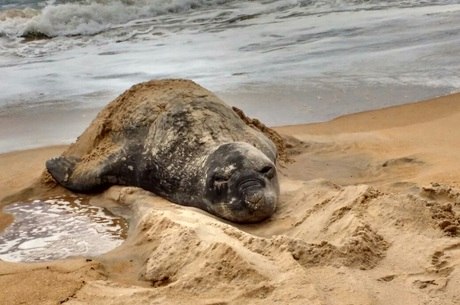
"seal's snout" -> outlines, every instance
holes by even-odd
[[[262,203],[263,203],[264,193],[261,191],[258,191],[254,192],[247,193],[244,200],[247,206],[253,210],[257,210],[259,207],[261,202]]]
[[[272,180],[276,174],[274,171],[274,167],[268,165],[260,169],[246,170],[240,173],[236,183],[238,196],[241,200],[237,210],[246,211],[247,218],[245,222],[251,222],[266,218],[273,213],[276,206],[276,195],[273,189]]]
[[[260,206],[264,204],[264,196],[265,198],[264,189],[267,183],[262,179],[252,176],[247,176],[240,180],[238,184],[238,190],[241,197],[246,207],[253,211],[258,210]]]

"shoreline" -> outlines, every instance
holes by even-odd
[[[367,110],[338,116],[327,121],[304,124],[299,124],[287,125],[276,127],[281,132],[285,130],[306,128],[310,132],[325,134],[329,133],[344,132],[365,132],[406,126],[430,121],[448,116],[460,110],[460,106],[457,102],[460,98],[460,92],[450,94],[397,105],[393,105],[377,109]],[[397,115],[400,110],[404,111],[405,116]],[[353,120],[355,128],[351,128],[351,122]],[[349,129],[342,129],[346,125]]]
[[[88,258],[76,258],[32,264],[0,262],[0,299],[11,305],[32,303],[39,299],[39,304],[141,304],[156,301],[166,304],[188,303],[207,304],[273,304],[277,302],[293,304],[376,304],[415,305],[429,299],[438,304],[454,305],[460,298],[460,253],[458,243],[460,232],[460,165],[457,154],[460,149],[460,93],[429,100],[342,116],[327,122],[277,127],[273,128],[287,137],[289,153],[294,162],[280,165],[281,203],[272,219],[256,225],[233,225],[192,208],[178,206],[140,190],[127,187],[115,187],[91,197],[92,203],[131,210],[129,236],[123,245],[101,256]],[[0,198],[5,197],[33,184],[43,171],[45,160],[60,153],[66,146],[54,146],[0,154]],[[5,224],[9,221],[0,213],[0,227]]]
[[[336,118],[374,109],[378,109],[407,104],[446,92],[447,88],[431,88],[420,86],[402,86],[388,85],[374,86],[364,85],[358,90],[356,86],[344,87],[329,87],[301,82],[288,84],[272,85],[264,83],[243,84],[236,89],[216,91],[216,95],[228,104],[243,110],[248,116],[259,119],[268,126],[277,128],[293,124],[299,125],[314,124],[331,121]],[[20,107],[0,107],[0,153],[45,147],[51,145],[69,145],[80,135],[96,116],[97,114],[110,100],[105,103],[92,105],[63,103],[53,106],[49,104],[39,105],[30,105],[24,104]],[[287,107],[279,107],[280,101]]]

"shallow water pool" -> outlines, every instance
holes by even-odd
[[[105,208],[89,205],[84,199],[75,197],[56,197],[46,200],[36,200],[29,202],[20,202],[9,205],[4,208],[4,212],[12,214],[15,218],[13,223],[0,234],[0,260],[15,262],[34,262],[61,259],[72,256],[96,256],[107,252],[122,244],[127,234],[127,223],[123,218],[113,214]]]

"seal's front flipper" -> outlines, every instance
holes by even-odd
[[[64,187],[72,191],[85,193],[99,191],[113,184],[125,184],[125,180],[130,181],[130,177],[131,171],[121,173],[120,169],[132,167],[122,165],[129,159],[122,148],[105,151],[97,146],[93,151],[91,155],[84,156],[80,159],[72,156],[62,156],[46,161],[46,168],[55,180]]]
[[[46,162],[46,167],[48,171],[57,182],[67,189],[77,192],[90,192],[102,187],[101,183],[101,179],[97,170],[95,170],[90,167],[82,171],[83,162],[78,158],[69,156],[70,157],[61,156],[56,158],[51,159]]]
[[[70,178],[74,170],[76,165],[79,161],[79,159],[74,157],[68,157],[61,156],[46,161],[46,167],[48,171],[57,182],[65,187],[69,184]]]

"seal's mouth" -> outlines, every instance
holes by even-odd
[[[265,186],[265,181],[261,179],[257,178],[247,178],[240,180],[238,183],[238,189],[241,194],[247,193],[257,189],[264,188]]]

